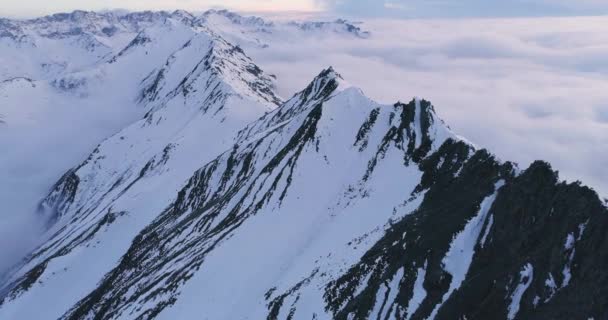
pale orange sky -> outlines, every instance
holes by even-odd
[[[167,10],[182,9],[192,11],[200,11],[212,8],[219,7],[243,11],[319,11],[324,10],[319,1],[313,0],[212,0],[175,0],[171,1],[165,0],[89,0],[85,1],[79,0],[21,0],[17,1],[11,0],[4,0],[0,8],[0,16],[17,17],[30,17],[43,15],[60,12],[69,12],[77,9],[86,10],[122,9],[133,10]]]

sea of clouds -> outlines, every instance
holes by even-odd
[[[488,148],[500,158],[518,162],[522,169],[537,159],[549,161],[560,173],[560,177],[569,181],[581,180],[603,196],[608,197],[608,67],[608,17],[572,17],[568,18],[438,19],[403,20],[373,19],[364,21],[359,26],[373,34],[367,40],[339,37],[302,38],[275,44],[269,50],[252,47],[247,52],[266,70],[278,75],[279,90],[285,97],[302,88],[322,68],[331,65],[352,84],[362,88],[366,94],[380,102],[392,103],[418,96],[432,101],[438,113],[454,131],[470,140],[480,147]]]
[[[3,271],[10,267],[41,241],[41,234],[45,230],[47,221],[38,211],[38,205],[66,171],[83,162],[98,143],[140,118],[144,111],[133,103],[133,99],[120,99],[120,94],[110,94],[102,90],[85,99],[79,97],[57,93],[53,90],[44,90],[43,85],[39,83],[37,90],[28,90],[29,83],[21,81],[22,90],[5,89],[8,85],[0,80],[0,286],[1,290]]]
[[[273,42],[269,48],[249,46],[244,49],[263,69],[278,76],[278,91],[286,98],[305,87],[319,71],[331,64],[350,83],[359,87],[369,96],[383,103],[406,101],[416,96],[431,100],[440,116],[459,134],[481,147],[487,148],[504,160],[515,160],[523,169],[534,159],[548,160],[567,181],[579,180],[594,188],[604,197],[608,196],[608,53],[608,17],[579,17],[573,18],[443,19],[404,20],[370,19],[359,25],[372,33],[367,39],[333,35],[285,39]],[[3,97],[16,103],[0,105],[0,146],[0,203],[0,271],[35,244],[40,227],[38,217],[34,215],[35,207],[65,170],[79,163],[104,138],[115,132],[137,113],[128,106],[89,105],[40,103],[32,105],[20,105],[18,97]]]

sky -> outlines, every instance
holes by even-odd
[[[517,0],[499,1],[477,0],[388,0],[382,1],[360,0],[324,0],[322,8],[338,13],[356,16],[396,17],[402,18],[407,17],[518,17],[543,16],[566,16],[606,14],[608,10],[608,1],[602,0],[579,0],[575,1],[559,0]]]
[[[519,0],[499,1],[477,0],[357,0],[218,0],[57,0],[50,1],[34,0],[26,0],[14,1],[5,1],[0,8],[0,15],[14,17],[29,17],[78,9],[89,10],[118,9],[141,10],[157,10],[161,9],[170,10],[177,8],[196,11],[203,10],[213,7],[223,7],[243,11],[317,11],[355,17],[387,17],[400,18],[423,17],[510,17],[599,15],[608,14],[608,0]]]

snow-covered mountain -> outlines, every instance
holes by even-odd
[[[62,47],[79,32],[88,36],[115,39],[104,54],[91,50],[78,64],[49,73],[37,68],[17,79],[15,68],[1,92],[15,100],[28,96],[42,106],[48,97],[129,104],[141,115],[99,144],[85,161],[66,172],[39,204],[37,216],[46,223],[46,240],[8,273],[0,295],[0,319],[582,319],[608,317],[607,245],[608,210],[594,191],[581,185],[561,182],[548,163],[539,161],[524,170],[468,143],[450,130],[429,101],[418,98],[385,106],[372,100],[330,68],[322,71],[301,91],[285,102],[274,93],[274,78],[263,72],[241,48],[258,44],[271,51],[273,41],[330,32],[361,38],[371,36],[345,21],[277,23],[224,11],[210,11],[199,16],[178,11],[123,14],[78,12],[26,21],[3,20],[0,35],[15,48],[44,40]]]
[[[0,138],[0,149],[5,150],[7,155],[0,158],[0,178],[4,183],[0,187],[0,201],[4,204],[5,214],[0,215],[0,242],[10,241],[12,218],[25,229],[27,234],[36,235],[45,224],[30,216],[36,209],[36,205],[67,169],[84,160],[99,142],[138,120],[159,103],[150,98],[155,90],[152,86],[157,79],[162,86],[166,62],[175,65],[165,91],[174,89],[205,55],[181,48],[196,35],[214,34],[214,38],[225,38],[233,34],[253,34],[249,24],[242,22],[229,22],[241,16],[225,11],[212,11],[196,16],[184,11],[127,13],[115,12],[96,13],[77,11],[69,14],[59,14],[36,19],[19,21],[3,19],[0,41],[0,113],[3,117]],[[355,34],[336,30],[303,30],[291,27],[289,22],[272,24],[277,37],[272,38],[275,44],[292,39],[283,35],[314,37],[328,35],[360,39]],[[87,50],[82,39],[91,39],[104,44],[103,51]],[[0,256],[0,273],[12,263],[5,253]],[[169,56],[181,50],[198,57],[180,56],[180,62]],[[151,88],[150,97],[144,98],[145,85]],[[347,24],[342,21],[325,24],[338,26]],[[15,256],[26,251],[15,247]],[[259,45],[242,40],[243,46]],[[211,25],[211,19],[217,22],[224,21],[222,25]],[[240,17],[242,21],[262,19]],[[246,121],[254,121],[258,114]],[[38,241],[30,238],[27,243]]]
[[[51,78],[62,72],[76,71],[96,64],[101,60],[107,59],[126,47],[138,33],[152,29],[161,29],[164,33],[169,25],[180,25],[196,32],[209,28],[236,44],[247,43],[258,46],[268,46],[277,41],[295,40],[299,37],[318,37],[328,33],[339,34],[350,37],[367,38],[370,34],[354,24],[342,19],[330,22],[320,21],[299,21],[277,22],[266,21],[259,17],[244,17],[226,10],[210,10],[200,15],[194,15],[185,11],[178,10],[173,12],[136,12],[132,13],[75,11],[71,13],[63,13],[30,20],[12,20],[0,18],[0,80],[16,77],[24,77],[36,79]]]

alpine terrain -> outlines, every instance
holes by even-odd
[[[277,78],[258,67],[245,51],[253,46],[272,52],[274,44],[300,37],[332,36],[365,39],[374,35],[345,20],[326,22],[275,22],[215,9],[198,16],[187,12],[75,12],[28,20],[0,19],[0,130],[9,130],[20,106],[70,105],[125,110],[110,129],[90,136],[84,146],[99,143],[84,160],[68,158],[74,164],[41,198],[35,214],[44,225],[44,240],[0,277],[0,319],[450,319],[608,319],[608,209],[596,192],[580,183],[561,182],[549,163],[537,161],[525,169],[496,158],[490,151],[478,148],[452,132],[429,101],[417,97],[388,105],[378,104],[342,78],[338,71],[329,66],[296,95],[284,100],[275,91]]]

